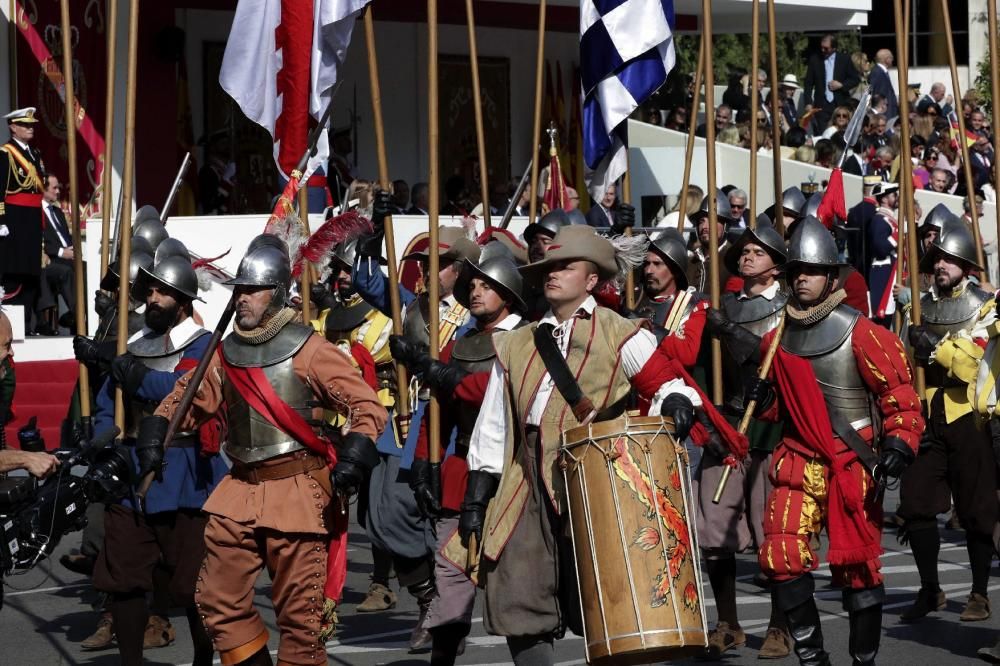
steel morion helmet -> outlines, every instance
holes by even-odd
[[[737,221],[732,216],[732,209],[728,197],[721,190],[717,190],[715,195],[717,208],[717,214],[718,220],[727,226]],[[699,220],[709,215],[709,197],[705,196],[698,210],[689,215],[689,220],[693,223],[697,225]]]
[[[918,228],[921,236],[934,227],[940,236],[946,225],[960,223],[961,219],[956,215],[942,203],[940,203],[933,207]]]
[[[524,239],[526,243],[530,244],[535,236],[539,233],[544,233],[554,238],[558,231],[561,227],[573,224],[569,215],[563,209],[554,209],[547,213],[535,222],[527,226],[523,234]]]
[[[142,289],[148,287],[150,281],[156,281],[172,288],[191,299],[196,300],[203,300],[198,295],[198,280],[197,275],[189,260],[180,255],[173,255],[153,264],[152,270],[144,267],[140,269]]]
[[[816,218],[812,216],[807,216],[797,225],[789,246],[786,267],[791,267],[796,264],[801,264],[837,268],[842,265],[834,238],[828,229]]]
[[[647,249],[661,256],[672,268],[679,289],[683,290],[688,287],[687,271],[688,267],[688,258],[686,245],[680,232],[674,228],[666,228],[655,237],[649,244]]]
[[[785,190],[782,194],[781,208],[790,211],[795,215],[799,215],[801,210],[806,204],[806,200],[805,196],[799,187],[795,186],[791,186]]]
[[[967,269],[984,269],[978,264],[975,242],[972,232],[965,222],[958,220],[946,222],[939,237],[932,243],[931,247],[921,259],[918,270],[923,273],[933,273],[935,261],[942,255],[965,264]]]
[[[189,252],[183,242],[175,238],[166,238],[155,248],[154,259],[154,263],[157,264],[169,257],[174,256],[178,256],[184,258],[190,263],[191,257]]]
[[[135,219],[132,226],[132,237],[141,237],[148,241],[154,252],[161,242],[170,236],[159,219],[159,215],[152,206],[145,206],[137,211]]]
[[[285,307],[291,287],[291,264],[286,243],[273,234],[261,234],[252,240],[237,270],[236,276],[223,284],[233,286],[268,286],[274,288],[271,304],[267,310],[273,312]]]
[[[752,243],[760,246],[770,255],[776,266],[784,265],[788,259],[788,253],[783,238],[771,224],[758,221],[756,228],[747,227],[724,256],[725,267],[733,275],[739,276],[739,259],[745,246]]]
[[[472,278],[480,278],[499,290],[504,296],[512,298],[514,309],[524,313],[527,309],[523,296],[523,279],[511,254],[504,247],[504,251],[493,254],[486,259],[477,263],[465,260],[463,268],[454,288],[455,299],[465,307],[469,307]]]

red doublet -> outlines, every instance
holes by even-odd
[[[763,418],[774,420],[781,411],[785,423],[784,434],[774,453],[770,475],[773,488],[767,502],[765,516],[765,541],[759,552],[760,567],[772,578],[779,581],[792,579],[817,568],[820,562],[809,541],[825,524],[830,542],[828,557],[835,584],[858,589],[876,586],[882,582],[880,570],[882,509],[880,495],[869,474],[847,444],[833,434],[823,398],[808,361],[779,349],[770,376],[776,383],[778,398]],[[861,379],[876,400],[886,437],[897,437],[916,451],[924,427],[919,398],[913,388],[910,367],[898,337],[861,316],[852,332],[851,345]],[[864,440],[874,446],[872,427],[857,431]],[[762,339],[762,349],[766,353],[774,334],[770,332]]]

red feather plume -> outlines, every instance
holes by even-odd
[[[313,233],[301,247],[293,265],[293,277],[300,276],[304,266],[304,259],[316,264],[330,252],[335,245],[355,236],[366,233],[371,233],[373,229],[371,222],[366,218],[353,211],[349,211],[328,220]]]
[[[231,252],[231,247],[229,250],[215,257],[209,258],[198,258],[192,262],[192,267],[196,270],[203,267],[210,267],[216,261],[226,256]]]

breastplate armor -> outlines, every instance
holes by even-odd
[[[277,395],[313,426],[319,425],[313,418],[312,411],[315,398],[310,388],[295,375],[293,366],[295,354],[301,349],[312,333],[310,328],[296,324],[287,324],[273,339],[258,345],[250,345],[232,333],[223,342],[222,349],[227,362],[237,367],[260,367]],[[303,449],[303,445],[286,432],[276,427],[246,402],[231,383],[223,381],[223,394],[227,404],[229,429],[225,448],[228,456],[243,463],[254,463]]]
[[[642,300],[637,305],[635,311],[635,315],[642,319],[646,319],[654,324],[662,326],[666,319],[674,302],[675,297],[673,296],[658,302],[643,296]]]
[[[811,365],[829,410],[839,412],[849,423],[872,417],[868,390],[859,373],[851,342],[852,333],[860,316],[859,312],[845,305],[840,305],[821,321],[810,326],[800,326],[789,318],[780,344],[784,350],[807,359]]]
[[[933,299],[929,293],[921,297],[921,311],[922,323],[932,332],[940,336],[971,330],[977,320],[979,310],[990,297],[988,293],[970,284],[956,297]],[[947,377],[947,370],[932,362],[926,369],[925,379],[928,386],[939,387],[964,386],[965,384],[957,379]]]
[[[430,341],[427,322],[429,318],[429,301],[422,295],[412,301],[406,306],[403,324],[403,335],[409,340],[417,342],[421,342],[429,346]]]
[[[781,318],[788,296],[783,292],[779,291],[774,298],[769,300],[763,296],[757,296],[746,299],[738,299],[734,293],[725,293],[721,301],[721,309],[728,319],[759,337],[776,328]],[[725,403],[733,413],[741,413],[744,403],[744,392],[747,381],[759,371],[756,365],[735,356],[724,338],[722,346],[723,356],[723,378]]]

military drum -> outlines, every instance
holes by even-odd
[[[702,584],[691,499],[691,479],[684,449],[673,439],[671,421],[658,417],[625,417],[574,428],[563,433],[562,453],[583,619],[587,659],[592,664],[646,663],[683,658],[702,653],[707,645],[707,623],[701,594]]]

